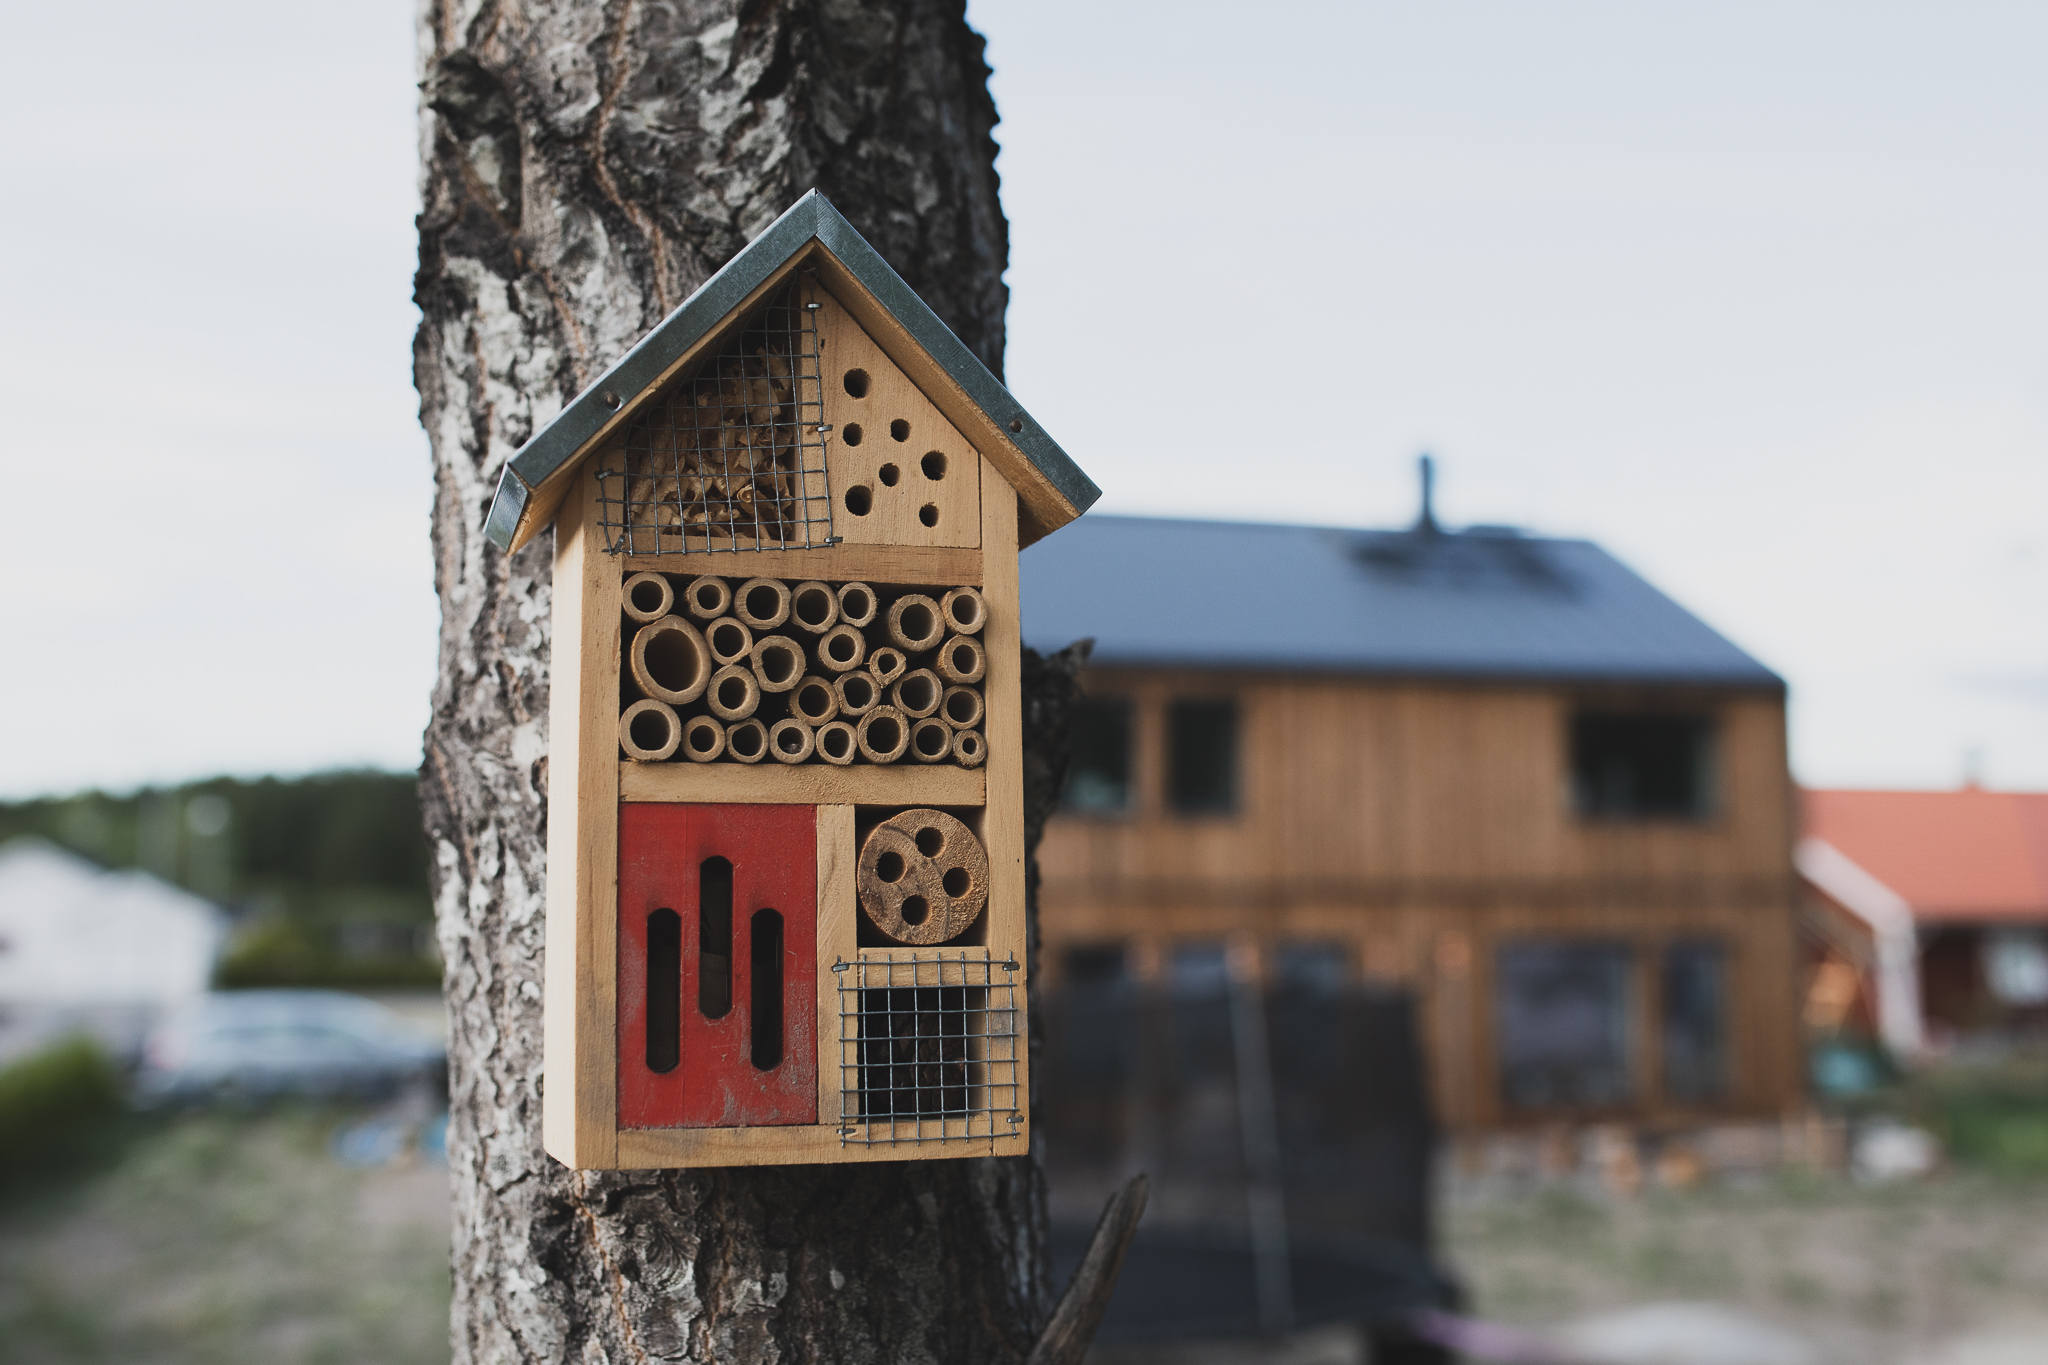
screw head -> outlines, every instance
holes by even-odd
[[[614,391],[607,389],[601,393],[601,399],[607,408],[616,412],[622,405],[622,401],[619,395]]]

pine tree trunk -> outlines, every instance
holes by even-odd
[[[541,1004],[551,547],[548,537],[507,558],[479,533],[502,462],[569,399],[806,189],[820,187],[992,369],[1001,373],[1007,239],[997,195],[987,67],[959,0],[665,0],[513,0],[476,4],[424,0],[421,18],[423,185],[415,372],[438,478],[432,531],[443,616],[440,668],[421,779],[451,1020],[450,1162],[455,1204],[453,1344],[456,1362],[804,1361],[996,1361],[1024,1359],[1049,1314],[1042,1190],[1036,1161],[986,1159],[690,1172],[572,1173],[540,1148]],[[1027,664],[1031,799],[1041,820],[1064,763],[1064,718],[1079,651]]]

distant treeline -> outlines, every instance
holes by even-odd
[[[216,779],[119,795],[95,791],[0,805],[0,842],[22,835],[39,835],[109,867],[138,867],[217,902],[236,918],[236,934],[222,972],[223,984],[418,984],[439,980],[432,952],[426,845],[421,830],[414,774],[344,770],[298,778]]]

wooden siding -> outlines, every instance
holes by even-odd
[[[1667,941],[1712,937],[1727,950],[1731,1090],[1716,1113],[1774,1113],[1797,1103],[1802,1088],[1794,1003],[1792,817],[1782,696],[1759,692],[1383,681],[1322,676],[1096,669],[1089,691],[1133,701],[1133,808],[1121,816],[1060,815],[1041,847],[1047,963],[1056,973],[1062,946],[1123,940],[1135,946],[1141,972],[1151,972],[1173,941],[1226,938],[1266,947],[1288,940],[1341,942],[1356,972],[1415,987],[1441,1119],[1455,1127],[1488,1127],[1511,1121],[1501,1108],[1493,1058],[1492,973],[1497,945],[1520,934],[1624,940],[1637,948],[1634,985],[1636,1102],[1624,1116],[1665,1122],[1697,1117],[1657,1096],[1657,954]],[[1568,725],[1576,708],[1691,709],[1717,719],[1715,807],[1705,820],[1586,820],[1573,813],[1569,792]],[[1186,816],[1168,811],[1165,788],[1166,708],[1173,699],[1232,696],[1239,703],[1239,809],[1232,815]]]

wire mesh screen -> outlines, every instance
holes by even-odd
[[[641,555],[828,546],[833,542],[820,371],[815,281],[805,274],[774,296],[711,358],[658,394],[596,460],[601,523],[608,552]]]
[[[987,1138],[1017,1131],[1024,1121],[1019,1086],[1020,1015],[1016,996],[1019,965],[1014,959],[996,961],[986,950],[956,949],[926,953],[867,956],[835,964],[840,1005],[841,1137],[842,1145],[905,1145]]]

